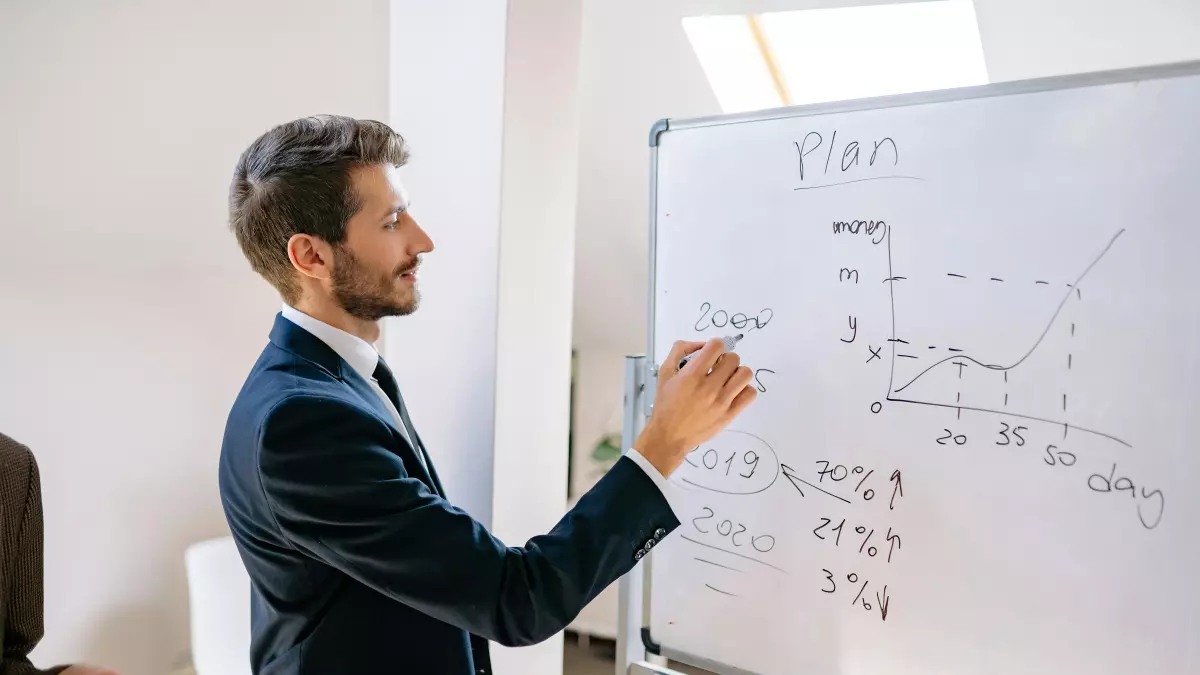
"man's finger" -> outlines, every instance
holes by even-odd
[[[735,418],[757,398],[759,392],[756,388],[747,386],[740,391],[734,399],[729,409],[729,416],[730,420]]]
[[[707,341],[700,350],[695,353],[685,368],[685,370],[696,370],[702,373],[708,373],[717,363],[717,361],[724,352],[724,343],[722,339],[718,338],[714,338]]]
[[[679,362],[686,356],[699,350],[704,346],[703,342],[676,341],[674,344],[664,363],[659,366],[660,379],[664,374],[668,376],[677,372]]]
[[[712,382],[719,388],[723,388],[738,369],[740,365],[740,356],[732,352],[721,354],[712,370],[710,377]]]
[[[730,376],[722,391],[724,402],[730,406],[738,394],[750,384],[753,378],[753,373],[747,366],[741,366]]]

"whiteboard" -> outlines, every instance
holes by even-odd
[[[1200,406],[1200,67],[1185,65],[676,123],[656,137],[654,180],[650,356],[659,364],[674,341],[743,333],[737,352],[755,372],[760,398],[727,431],[693,451],[672,479],[683,525],[652,553],[649,635],[670,656],[727,673],[905,675],[1200,673],[1200,460],[1196,432]]]

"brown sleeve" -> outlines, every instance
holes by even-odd
[[[18,446],[25,458],[25,462],[13,461],[21,455],[5,451],[3,484],[6,490],[16,488],[17,494],[4,495],[7,517],[14,518],[5,525],[15,529],[15,538],[8,538],[4,569],[12,575],[7,580],[3,609],[5,616],[2,660],[0,664],[0,675],[55,675],[67,667],[61,666],[41,671],[32,665],[28,655],[43,637],[43,534],[39,471],[35,459],[26,447]],[[24,488],[23,500],[18,490],[23,484]]]

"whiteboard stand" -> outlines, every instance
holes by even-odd
[[[644,578],[642,565],[636,565],[630,572],[619,580],[619,614],[616,647],[616,675],[627,675],[631,664],[645,661],[646,655],[639,633],[643,620],[643,588]],[[638,406],[643,381],[644,365],[646,360],[644,356],[627,356],[625,362],[625,382],[622,425],[622,449],[631,448],[644,419]]]
[[[619,613],[616,652],[615,675],[681,675],[676,671],[666,668],[667,660],[652,643],[645,616],[646,595],[644,591],[650,577],[645,572],[652,559],[652,553],[619,580]],[[627,356],[625,363],[625,383],[623,407],[622,448],[632,447],[653,406],[652,395],[656,374],[645,356]]]
[[[662,660],[654,655],[648,655],[644,639],[648,632],[645,628],[645,586],[649,578],[644,572],[651,559],[649,555],[644,561],[619,580],[619,614],[616,653],[616,675],[651,675],[672,673],[654,662]],[[643,397],[647,390],[646,384],[653,381],[655,373],[647,366],[646,356],[627,356],[625,364],[625,383],[623,407],[622,448],[631,448],[642,429],[652,406],[649,396]]]

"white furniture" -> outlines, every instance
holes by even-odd
[[[231,536],[195,543],[188,548],[185,554],[189,591],[192,657],[196,675],[250,675],[249,655],[250,635],[250,586],[248,577]]]

